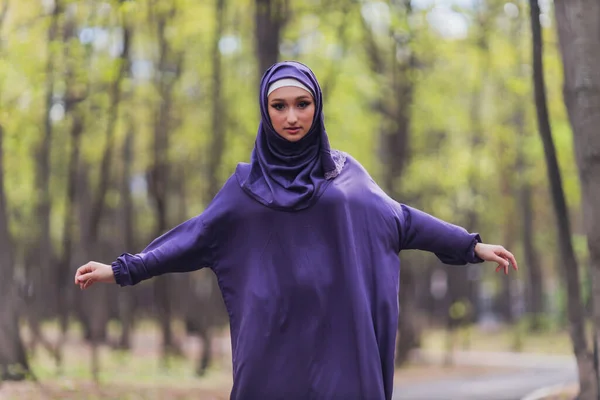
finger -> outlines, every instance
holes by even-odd
[[[502,248],[500,252],[497,253],[498,255],[507,260],[512,264],[513,268],[513,269],[518,270],[518,265],[516,259],[512,253],[507,250],[503,248]]]
[[[499,267],[507,267],[509,266],[509,262],[501,256],[495,255],[491,261],[495,262],[499,264]]]
[[[81,267],[77,269],[75,274],[74,277],[75,284],[78,284],[78,278],[82,273],[82,267]]]
[[[90,279],[86,281],[83,285],[83,289],[86,289],[90,287],[94,282],[92,279]]]
[[[501,270],[502,266],[503,265],[498,265],[498,266],[495,271],[495,272],[499,272]]]
[[[92,268],[86,264],[86,265],[79,267],[76,272],[75,277],[75,283],[79,282],[78,281],[78,277],[87,273],[92,272]]]
[[[94,269],[88,264],[87,264],[80,266],[77,270],[77,274],[81,274],[89,272],[90,272]]]
[[[508,252],[507,251],[507,256],[509,260],[513,266],[513,269],[517,271],[518,269],[518,265],[516,259],[512,253]]]
[[[93,273],[91,272],[84,274],[77,277],[78,282],[84,282],[93,279]]]

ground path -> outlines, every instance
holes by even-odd
[[[497,367],[499,372],[494,372],[449,378],[434,379],[430,381],[408,382],[400,382],[396,384],[392,400],[521,400],[528,394],[542,387],[576,383],[577,376],[575,359],[571,356],[529,354],[502,352],[455,352],[455,365],[470,366],[478,366],[492,370]],[[422,352],[417,356],[425,362],[434,363],[441,363],[442,356],[438,353],[430,353]]]

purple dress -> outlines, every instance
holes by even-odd
[[[275,189],[250,191],[244,180],[268,180],[261,176],[250,178],[249,171],[258,158],[254,153],[252,164],[241,164],[204,212],[178,226],[155,240],[138,255],[122,254],[112,265],[116,280],[121,286],[134,285],[143,280],[166,273],[190,271],[210,267],[216,275],[230,319],[233,371],[232,399],[390,399],[392,395],[395,345],[398,317],[399,252],[408,248],[434,252],[443,263],[458,265],[482,261],[473,253],[479,236],[393,200],[382,191],[358,162],[350,156],[337,154],[330,149],[332,178],[322,181],[322,186],[317,192],[314,184],[309,196],[298,196],[295,205],[288,188],[283,199]]]

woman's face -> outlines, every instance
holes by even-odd
[[[294,142],[298,141],[304,137],[309,131],[312,125],[315,111],[314,99],[309,92],[297,87],[282,87],[273,91],[268,98],[268,113],[273,127],[278,134],[289,141]]]

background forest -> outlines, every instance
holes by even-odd
[[[324,91],[326,125],[332,146],[354,155],[393,198],[481,234],[485,242],[502,244],[518,257],[520,272],[506,276],[494,273],[493,264],[445,267],[431,254],[403,252],[400,291],[401,313],[397,354],[399,377],[413,365],[415,351],[444,353],[445,364],[453,364],[452,348],[576,354],[591,391],[598,391],[587,370],[594,341],[591,244],[585,222],[595,217],[581,187],[600,176],[583,174],[576,157],[577,120],[594,125],[583,113],[576,120],[564,101],[564,61],[578,57],[560,46],[560,17],[586,1],[553,2],[487,0],[109,0],[0,0],[0,384],[30,378],[49,385],[45,390],[95,391],[99,397],[115,398],[86,382],[112,383],[113,389],[131,379],[204,390],[217,398],[227,398],[231,377],[227,317],[212,271],[160,277],[126,290],[102,284],[82,293],[73,282],[74,269],[92,259],[110,264],[120,253],[141,251],[152,239],[203,210],[239,162],[249,160],[259,120],[257,89],[262,72],[277,60],[295,59],[312,67]],[[541,28],[542,91],[534,89],[534,70],[541,72],[532,52],[535,27]],[[545,129],[542,105],[546,104],[551,136],[543,139],[537,131]],[[547,139],[552,139],[558,168],[553,176]]]

